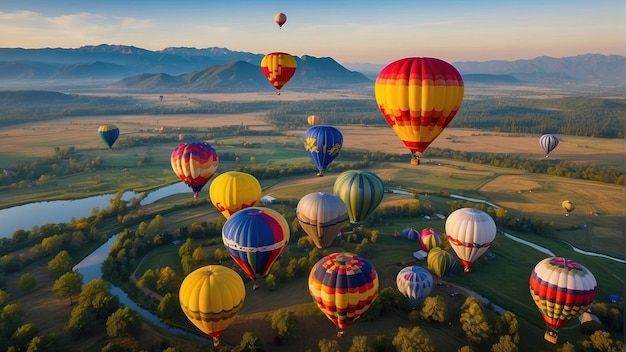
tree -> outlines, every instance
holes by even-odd
[[[192,255],[195,246],[193,241],[190,237],[182,244],[181,244],[178,251],[179,257],[184,257],[185,255],[190,256]]]
[[[94,313],[95,317],[101,319],[105,319],[119,308],[119,301],[118,297],[111,294],[109,289],[111,285],[101,279],[94,279],[83,286],[79,298],[78,305],[73,309],[75,310],[79,307],[84,307],[90,312]]]
[[[34,290],[37,286],[37,284],[36,279],[34,275],[30,273],[25,273],[19,277],[18,286],[21,291],[25,292],[29,292]]]
[[[426,297],[422,306],[420,313],[421,318],[427,320],[431,321],[435,321],[441,323],[445,322],[448,318],[448,312],[447,305],[445,301],[442,296],[438,295],[433,297]]]
[[[157,309],[160,318],[167,320],[173,319],[177,314],[180,310],[180,304],[177,298],[172,295],[171,293],[167,293],[159,303]]]
[[[137,286],[141,289],[147,289],[155,291],[157,287],[157,276],[155,272],[151,269],[147,269],[144,273],[142,277],[137,281]]]
[[[366,352],[371,351],[371,349],[367,344],[367,336],[354,336],[352,340],[352,343],[348,351],[349,352]]]
[[[109,337],[115,338],[122,337],[120,338],[131,337],[138,339],[140,335],[142,323],[142,317],[135,311],[128,307],[119,309],[109,316],[106,323],[106,330]]]
[[[83,305],[79,304],[73,308],[70,315],[70,319],[68,323],[67,328],[73,336],[77,337],[82,335],[87,332],[91,331],[96,325],[96,315],[89,305]]]
[[[80,294],[82,287],[82,275],[77,271],[73,272],[68,272],[60,276],[53,284],[52,291],[57,298],[69,298],[70,305],[74,304],[71,296]]]
[[[260,352],[264,351],[261,341],[251,332],[244,332],[240,341],[239,344],[232,349],[232,352]]]
[[[21,326],[11,335],[9,342],[11,346],[15,347],[16,351],[25,351],[28,347],[30,340],[39,334],[39,330],[33,323],[29,323]]]
[[[286,308],[279,309],[272,314],[272,328],[278,337],[283,338],[288,338],[296,335],[298,331],[299,324],[294,312],[289,310]]]
[[[466,345],[459,348],[457,352],[474,352],[474,349],[470,346]]]
[[[265,280],[266,285],[269,290],[272,291],[276,288],[277,283],[277,279],[275,275],[273,274],[268,274]]]
[[[568,342],[565,342],[561,348],[557,348],[557,352],[574,352],[576,351],[575,347],[572,343]]]
[[[611,339],[609,332],[600,331],[596,331],[590,336],[589,340],[593,348],[598,351],[609,352],[623,352],[623,343],[620,341],[615,341]]]
[[[175,271],[171,267],[167,266],[160,269],[159,276],[157,283],[157,291],[163,294],[170,292],[176,292],[178,289],[182,280],[179,277]]]
[[[7,302],[8,302],[10,295],[10,294],[5,291],[1,289],[0,290],[0,308],[4,307]]]
[[[193,251],[192,258],[194,263],[196,267],[197,267],[203,264],[206,259],[206,254],[203,248],[202,247],[198,247]]]
[[[494,330],[497,335],[510,335],[514,344],[519,344],[519,324],[515,314],[507,310],[504,314],[496,318],[494,324]]]
[[[434,344],[431,338],[421,328],[416,326],[410,329],[401,327],[399,328],[397,333],[392,340],[392,344],[398,352],[411,352],[415,351],[430,352],[435,352]]]
[[[516,352],[519,350],[518,349],[517,345],[513,342],[513,338],[509,335],[503,335],[499,337],[499,341],[491,347],[491,352]]]
[[[228,257],[228,253],[224,250],[219,248],[216,248],[214,252],[214,258],[220,265],[222,261]]]
[[[480,305],[476,299],[470,296],[466,299],[461,308],[462,310],[460,320],[462,328],[465,333],[467,338],[471,342],[478,343],[488,338],[491,330],[486,317]]]
[[[72,258],[66,250],[62,250],[52,259],[48,263],[48,271],[53,278],[57,278],[63,274],[71,271],[72,267]]]
[[[42,336],[40,335],[32,338],[29,343],[26,352],[59,352],[64,350],[58,340],[54,335],[50,336],[46,335]]]
[[[340,347],[338,341],[329,339],[320,339],[318,343],[318,347],[320,351],[321,352],[335,352],[340,351]]]

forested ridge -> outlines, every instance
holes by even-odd
[[[191,98],[187,104],[159,104],[157,95],[154,102],[139,101],[129,97],[101,97],[68,95],[56,92],[33,91],[13,92],[0,92],[0,127],[19,123],[89,115],[164,114],[226,114],[262,112],[264,120],[283,130],[306,127],[306,117],[312,114],[320,116],[322,124],[338,125],[355,124],[378,126],[387,125],[378,108],[375,99],[315,100],[291,101],[219,102]],[[542,134],[547,133],[606,138],[623,138],[626,113],[626,101],[618,98],[579,97],[545,98],[490,97],[478,99],[466,99],[449,128],[472,128],[497,132]]]

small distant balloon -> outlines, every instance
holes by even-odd
[[[420,232],[417,230],[413,228],[407,227],[409,228],[405,228],[401,233],[401,236],[402,238],[414,241],[415,240],[419,240],[420,238]]]
[[[105,144],[107,144],[107,145],[110,150],[112,146],[118,138],[119,136],[119,128],[114,125],[110,124],[106,124],[106,125],[99,126],[98,131],[100,137]]]
[[[311,126],[313,126],[319,124],[320,120],[321,119],[317,116],[315,115],[311,115],[307,117],[307,123]]]
[[[285,24],[287,20],[287,16],[284,13],[280,12],[274,16],[274,20],[275,22],[279,27],[280,29]]]
[[[551,134],[545,134],[540,137],[539,143],[546,155],[547,158],[548,154],[552,151],[558,146],[559,140],[555,135]]]
[[[566,200],[562,202],[562,207],[566,212],[565,216],[569,216],[569,213],[573,211],[576,208],[574,203],[573,202],[569,200]]]

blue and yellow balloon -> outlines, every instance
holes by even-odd
[[[305,133],[303,137],[304,146],[307,153],[317,168],[318,172],[317,176],[323,176],[323,173],[331,162],[338,156],[343,144],[343,135],[338,129],[332,126],[324,125],[317,125],[309,128]]]

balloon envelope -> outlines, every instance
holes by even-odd
[[[309,128],[305,133],[303,137],[303,141],[306,153],[308,154],[318,170],[318,176],[323,176],[323,173],[331,162],[338,156],[343,144],[343,135],[338,129],[332,126],[322,125],[317,125]]]
[[[310,272],[308,281],[309,291],[314,301],[318,307],[337,328],[339,336],[343,335],[343,331],[348,324],[357,319],[369,308],[373,300],[377,297],[379,282],[377,273],[372,265],[366,259],[351,253],[332,253],[320,259],[313,267]]]
[[[462,208],[456,210],[449,215],[445,223],[446,234],[453,250],[461,260],[465,268],[465,272],[469,272],[471,264],[480,257],[483,253],[487,251],[492,242],[495,238],[497,229],[495,223],[490,215],[480,210],[472,208]]]
[[[279,27],[280,28],[286,23],[287,17],[284,13],[278,13],[274,16],[274,20],[275,22]]]
[[[557,137],[555,135],[551,134],[545,134],[540,137],[539,142],[540,145],[547,157],[549,153],[555,149],[558,145],[559,141]]]
[[[420,237],[420,233],[418,230],[408,227],[410,228],[405,228],[401,233],[401,237],[405,239],[412,240],[418,240]]]
[[[274,263],[282,252],[289,241],[290,235],[289,226],[285,218],[275,210],[263,207],[247,207],[233,214],[224,224],[222,230],[222,239],[228,253],[254,283],[254,290],[259,287],[257,279],[266,276]]]
[[[576,318],[588,309],[596,296],[597,286],[596,280],[592,273],[585,267],[571,260],[561,257],[551,257],[540,261],[532,271],[529,282],[530,293],[542,316],[547,328],[544,338],[548,341],[556,344],[558,336],[558,330],[564,326],[571,320]]]
[[[219,337],[228,326],[233,322],[244,303],[245,297],[245,287],[242,279],[234,270],[220,265],[210,265],[194,270],[185,277],[179,289],[179,300],[182,310],[189,320],[199,329],[209,336],[213,337],[214,345],[219,345]]]
[[[337,236],[344,225],[349,219],[346,207],[342,200],[333,194],[322,192],[316,192],[308,194],[301,198],[297,205],[296,216],[300,225],[318,248],[329,247]]]
[[[259,205],[262,191],[259,181],[252,175],[247,173],[234,171],[230,171],[217,176],[211,183],[209,190],[210,198],[213,204],[227,219],[237,211],[245,208]]]
[[[428,269],[436,276],[441,279],[455,268],[456,264],[456,260],[454,256],[450,253],[446,251],[439,247],[435,247],[428,252],[427,261]]]
[[[320,120],[319,117],[315,115],[311,115],[307,117],[307,123],[311,126],[318,125]]]
[[[436,247],[440,247],[443,241],[441,232],[437,229],[430,228],[426,228],[421,231],[420,237],[420,243],[423,249],[427,252]]]
[[[409,266],[404,268],[397,274],[396,281],[397,287],[401,294],[402,294],[408,299],[411,306],[415,307],[421,303],[430,293],[433,287],[433,278],[429,271],[419,266]]]
[[[119,136],[119,129],[115,125],[109,124],[105,124],[107,125],[101,125],[98,129],[98,133],[103,142],[108,145],[109,150],[118,138]]]
[[[382,180],[376,174],[367,171],[349,170],[340,174],[335,181],[333,188],[333,193],[337,195],[345,203],[351,223],[359,223],[363,221],[376,209],[383,199],[384,193],[384,185]]]
[[[280,89],[289,81],[296,71],[296,62],[294,57],[288,53],[278,52],[273,52],[264,56],[260,64],[262,72],[268,80],[277,90],[276,94],[280,95]]]
[[[214,174],[218,166],[219,160],[217,151],[208,143],[197,141],[195,142],[188,142],[182,143],[175,148],[171,155],[171,164],[172,168],[178,177],[193,190],[195,198],[198,193]]]
[[[562,202],[562,207],[566,212],[566,216],[568,216],[570,212],[574,210],[576,208],[574,203],[572,201],[568,200]]]
[[[412,164],[418,164],[420,156],[432,142],[439,136],[452,120],[461,106],[464,95],[464,87],[463,80],[460,74],[451,64],[436,58],[411,57],[398,60],[387,65],[380,73],[375,82],[375,97],[380,110],[390,126],[400,139],[413,155]]]

